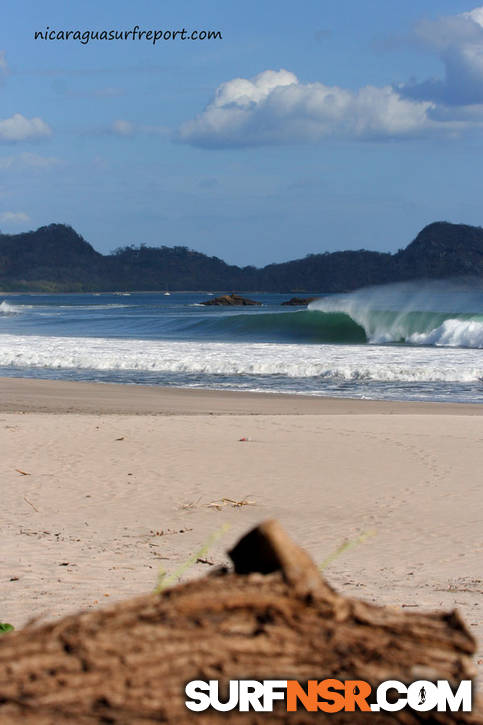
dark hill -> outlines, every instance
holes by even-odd
[[[222,260],[180,246],[170,247],[133,246],[121,248],[109,255],[102,255],[70,227],[62,224],[52,224],[27,233],[12,235],[0,234],[0,289],[4,291],[50,291],[177,290],[314,291],[326,292],[347,291],[363,286],[420,278],[440,278],[465,275],[483,276],[483,228],[437,222],[426,226],[405,249],[393,254],[362,250],[315,254],[300,259],[259,268],[228,265]]]
[[[51,224],[30,232],[14,235],[0,235],[0,288],[4,290],[75,291],[84,289],[87,282],[89,290],[103,284],[104,266],[105,258],[69,226],[58,224]]]
[[[394,259],[402,278],[425,277],[437,278],[452,275],[476,275],[481,276],[483,272],[483,229],[479,227],[452,224],[445,222],[435,222],[425,227],[408,247],[397,254]]]
[[[227,264],[217,257],[210,257],[182,246],[168,247],[151,247],[143,245],[139,247],[128,247],[118,250],[112,255],[105,257],[107,277],[113,282],[108,288],[117,289],[155,290],[159,289],[180,290],[221,289],[228,287],[238,288],[243,285],[243,273],[239,267]]]

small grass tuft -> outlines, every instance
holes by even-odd
[[[155,589],[155,593],[159,593],[179,580],[182,575],[190,568],[200,560],[204,560],[206,555],[213,545],[231,528],[229,524],[224,524],[221,528],[214,532],[206,541],[200,549],[193,554],[176,569],[173,573],[169,574],[161,568],[158,575],[158,581]]]
[[[372,530],[364,532],[354,539],[350,540],[346,540],[341,544],[319,565],[319,569],[322,571],[341,555],[350,549],[361,544],[369,538],[376,535],[376,531]]]

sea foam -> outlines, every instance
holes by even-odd
[[[9,315],[16,314],[22,311],[22,308],[9,303],[7,301],[3,300],[0,304],[0,314],[5,315]]]
[[[452,382],[469,383],[483,380],[483,366],[480,352],[471,350],[391,346],[380,348],[364,345],[302,345],[298,344],[194,342],[68,337],[18,336],[5,334],[0,336],[0,366],[6,368],[66,370],[131,371],[158,373],[182,373],[190,375],[219,376],[277,376],[285,378],[311,378],[320,380],[410,382]]]

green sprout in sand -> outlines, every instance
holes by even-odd
[[[361,544],[371,537],[375,535],[377,531],[371,530],[364,532],[354,539],[343,541],[329,556],[328,555],[318,567],[322,571],[341,555],[350,549]]]
[[[159,593],[179,580],[182,575],[200,559],[206,556],[211,547],[230,529],[230,524],[224,524],[221,528],[214,532],[207,540],[200,549],[193,554],[172,573],[168,575],[164,569],[160,569],[157,585],[155,589],[155,593]]]

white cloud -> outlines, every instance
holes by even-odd
[[[381,87],[367,85],[357,90],[351,90],[318,82],[303,84],[292,72],[267,70],[252,78],[236,78],[219,85],[213,98],[197,117],[182,124],[177,133],[177,141],[203,147],[236,147],[292,143],[315,143],[327,138],[362,140],[400,139],[437,134],[459,135],[472,130],[483,131],[483,6],[457,15],[419,22],[414,29],[414,35],[424,47],[439,55],[445,67],[445,77]]]
[[[15,225],[20,225],[31,220],[27,213],[21,212],[15,212],[7,211],[0,214],[0,222]]]
[[[326,85],[322,82],[304,83],[288,70],[267,70],[252,78],[236,78],[221,84],[204,110],[196,117],[182,124],[175,135],[179,142],[207,148],[238,147],[274,144],[315,143],[330,138],[361,140],[403,139],[441,134],[452,136],[472,131],[483,132],[483,5],[457,15],[421,21],[414,26],[413,35],[423,47],[439,55],[445,70],[444,77],[378,87],[369,84],[357,90]]]
[[[429,79],[424,81],[402,84],[397,87],[398,92],[408,98],[420,100],[430,100],[447,105],[457,106],[483,103],[483,7],[477,7],[471,11],[434,20],[423,20],[416,25],[414,31],[416,38],[425,46],[439,55],[444,65],[445,71],[444,78]]]
[[[21,169],[37,169],[42,170],[58,166],[63,162],[59,159],[54,157],[47,157],[28,152],[26,152],[13,156],[0,157],[0,170]]]
[[[134,132],[135,128],[133,123],[125,120],[120,119],[114,121],[110,129],[112,133],[122,136],[131,136]]]
[[[335,86],[327,86],[321,83],[302,84],[293,73],[283,69],[279,71],[267,70],[251,79],[237,78],[222,84],[216,91],[214,98],[198,117],[183,124],[178,133],[178,140],[195,145],[207,147],[240,146],[302,142],[316,142],[329,137],[364,139],[401,138],[420,134],[433,124],[427,113],[434,105],[430,102],[404,99],[391,87],[366,86],[355,92]]]
[[[40,139],[51,135],[51,128],[42,119],[37,117],[29,119],[25,118],[22,114],[18,113],[7,119],[0,120],[0,141],[5,142],[16,142],[20,141]]]

